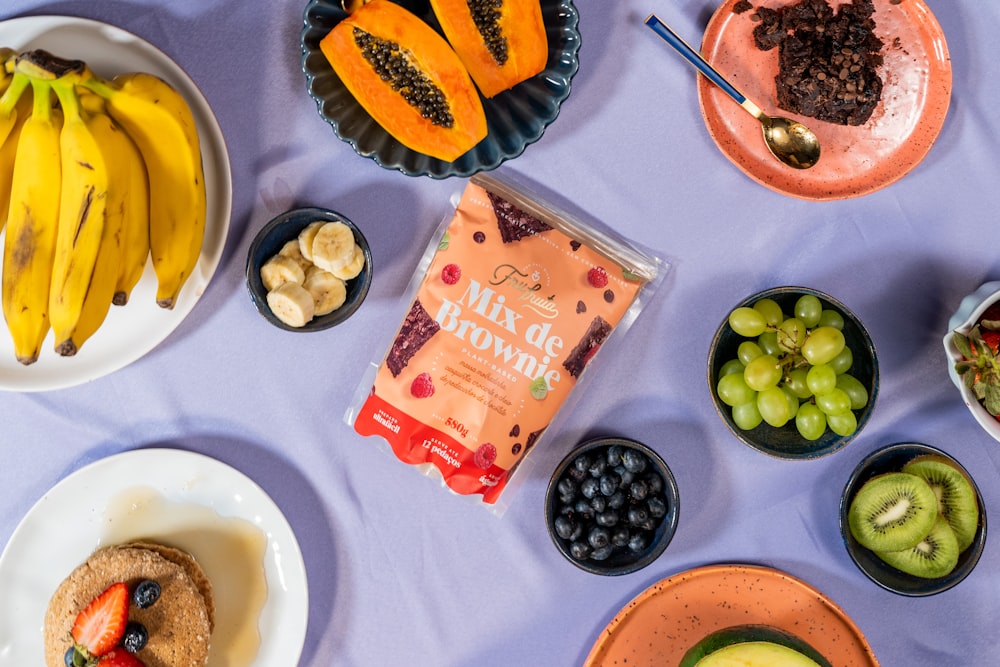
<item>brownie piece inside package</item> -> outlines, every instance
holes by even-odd
[[[476,175],[467,183],[455,208],[439,227],[406,294],[404,315],[385,352],[362,381],[346,419],[360,435],[381,437],[400,460],[442,480],[443,486],[501,515],[515,489],[514,471],[524,476],[526,455],[550,437],[552,424],[584,379],[599,350],[614,337],[623,334],[667,272],[667,264],[608,231],[574,218],[538,198],[529,187],[497,175]]]

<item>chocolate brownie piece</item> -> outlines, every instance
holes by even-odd
[[[508,244],[519,240],[527,236],[531,236],[552,229],[549,225],[524,211],[512,203],[493,193],[486,191],[492,204],[503,243]]]
[[[800,0],[800,2],[775,9],[759,7],[754,15],[759,22],[753,32],[755,45],[763,51],[778,47],[779,71],[775,78],[778,104],[782,109],[828,122],[844,125],[862,125],[870,118],[881,99],[883,84],[877,72],[883,61],[881,54],[883,43],[875,34],[874,7],[872,0],[856,0],[840,5],[835,13],[826,0]]]
[[[563,363],[563,367],[574,377],[579,377],[586,365],[606,339],[612,330],[611,325],[600,316],[596,316],[581,339],[573,349]]]
[[[440,324],[426,312],[419,299],[416,299],[408,312],[387,356],[386,363],[394,378],[399,375],[417,351],[435,334],[440,330]]]

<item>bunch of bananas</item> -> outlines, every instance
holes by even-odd
[[[122,74],[109,81],[98,76],[81,60],[65,60],[40,49],[22,53],[0,48],[0,223],[5,225],[0,301],[19,363],[34,363],[51,329],[57,354],[73,356],[103,323],[112,305],[125,305],[150,259],[157,278],[156,302],[163,308],[172,308],[200,256],[206,217],[206,193],[199,138],[192,111],[179,92],[157,76],[142,72]]]

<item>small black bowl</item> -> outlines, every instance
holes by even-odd
[[[746,445],[777,458],[807,460],[819,458],[843,448],[860,433],[870,419],[877,397],[879,385],[877,355],[871,336],[860,320],[843,304],[828,294],[805,287],[784,286],[773,288],[751,295],[731,308],[729,312],[740,306],[751,306],[760,299],[768,298],[774,300],[786,314],[791,313],[797,300],[804,295],[814,295],[821,301],[823,308],[838,312],[844,320],[843,332],[846,344],[852,351],[853,363],[849,373],[863,384],[868,393],[868,405],[856,412],[857,428],[851,436],[840,436],[829,429],[816,441],[810,441],[799,435],[793,420],[778,428],[763,422],[752,430],[744,431],[733,421],[731,408],[719,399],[716,389],[721,368],[728,361],[737,357],[737,350],[741,342],[748,340],[734,332],[728,323],[728,314],[719,326],[710,345],[708,359],[708,382],[716,411],[734,435]]]
[[[858,464],[849,478],[842,495],[840,505],[840,528],[847,551],[857,567],[870,579],[884,589],[904,596],[919,597],[937,594],[955,586],[970,574],[978,562],[985,546],[987,529],[987,518],[984,503],[978,487],[968,471],[951,456],[939,449],[924,444],[907,442],[888,445],[870,454]],[[945,459],[964,473],[974,488],[980,511],[979,525],[972,544],[960,554],[956,568],[946,576],[932,579],[916,577],[897,570],[880,559],[876,554],[859,544],[851,533],[847,517],[851,501],[858,490],[870,479],[880,474],[898,471],[916,456],[931,455]]]
[[[679,514],[679,492],[673,473],[659,455],[647,446],[633,440],[614,437],[592,439],[582,444],[565,457],[553,473],[547,491],[545,503],[546,520],[550,536],[559,551],[573,564],[591,573],[605,575],[620,575],[632,573],[650,564],[664,551],[676,531]],[[573,541],[560,536],[555,523],[564,505],[559,482],[571,478],[572,470],[578,459],[593,462],[600,458],[607,459],[608,452],[612,447],[642,455],[660,478],[661,488],[641,501],[634,501],[636,506],[642,506],[655,496],[665,504],[665,514],[654,520],[654,526],[641,531],[647,539],[643,548],[634,550],[627,546],[615,546],[609,556],[601,560],[573,555]],[[596,518],[582,518],[578,511],[566,516],[588,526],[575,541],[587,542],[588,531],[596,525]],[[629,502],[619,511],[619,526],[627,525]],[[578,489],[586,477],[597,478],[588,471],[577,482],[576,499],[584,499],[583,492]],[[636,480],[650,474],[648,466],[645,471],[636,474]]]
[[[246,270],[247,287],[251,298],[261,315],[275,326],[289,331],[302,332],[313,332],[328,329],[345,321],[359,308],[366,297],[372,280],[372,261],[370,248],[363,234],[353,222],[336,211],[322,208],[306,207],[291,210],[281,214],[269,221],[257,234],[249,247]],[[314,221],[342,222],[352,230],[356,243],[363,249],[365,264],[360,274],[346,283],[347,295],[343,305],[330,313],[316,317],[302,327],[293,327],[283,322],[272,313],[266,299],[267,293],[260,276],[260,268],[269,259],[278,253],[287,242],[296,238],[305,227]]]

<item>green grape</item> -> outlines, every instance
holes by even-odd
[[[815,399],[817,407],[829,416],[842,414],[851,410],[851,400],[847,393],[841,389],[835,387],[831,390],[821,395],[817,395]]]
[[[774,427],[780,427],[787,423],[789,416],[789,408],[788,401],[784,392],[778,386],[773,386],[758,393],[757,398],[757,408],[765,422]]]
[[[784,320],[784,315],[779,304],[772,299],[768,298],[763,298],[754,303],[752,307],[763,315],[764,315],[767,325],[772,327],[776,327]]]
[[[807,384],[807,369],[803,368],[796,368],[789,373],[785,381],[785,385],[800,399],[806,399],[813,395]]]
[[[718,377],[720,378],[726,375],[733,374],[742,374],[744,370],[744,364],[738,359],[732,359],[723,364],[718,373]]]
[[[778,345],[785,351],[791,353],[798,353],[801,347],[806,340],[807,328],[802,320],[794,317],[783,321],[779,327],[777,334]]]
[[[807,440],[814,441],[820,438],[825,433],[827,422],[827,417],[817,406],[811,403],[804,403],[800,407],[796,415],[795,420],[796,427],[800,435]]]
[[[849,370],[853,363],[853,354],[850,347],[845,346],[828,364],[839,374],[845,373]]]
[[[808,370],[806,378],[807,386],[812,393],[817,396],[821,395],[830,391],[836,387],[836,372],[828,365],[822,364],[813,366]]]
[[[837,377],[836,387],[844,391],[850,397],[851,407],[852,410],[860,409],[867,405],[869,396],[867,390],[863,384],[854,377],[848,374],[842,374]]]
[[[841,331],[832,327],[818,327],[811,331],[801,347],[802,354],[809,363],[814,365],[829,364],[845,347],[845,338]]]
[[[824,309],[821,314],[818,324],[820,326],[831,326],[839,330],[843,330],[844,324],[843,316],[839,312],[829,309]]]
[[[737,354],[738,360],[745,365],[757,357],[762,355],[764,353],[757,343],[750,341],[742,341],[738,347]]]
[[[774,356],[780,356],[783,352],[778,344],[777,337],[777,333],[774,331],[766,331],[757,338],[757,343],[761,350],[766,354],[770,354]]]
[[[749,362],[746,366],[743,377],[747,385],[755,391],[761,391],[776,386],[781,379],[782,374],[781,367],[777,358],[771,355],[762,354]]]
[[[789,407],[789,419],[793,419],[795,417],[800,405],[799,397],[786,385],[781,385],[781,388],[787,399]]]
[[[733,406],[732,411],[733,422],[742,430],[751,430],[761,424],[762,418],[757,406],[755,399],[741,405]]]
[[[743,404],[755,399],[757,393],[747,385],[742,374],[735,373],[731,373],[721,377],[718,382],[716,389],[720,400],[727,405],[732,406]]]
[[[851,436],[857,429],[857,420],[855,415],[851,410],[843,413],[834,415],[827,415],[827,423],[831,430],[838,435],[843,436]]]
[[[750,307],[738,307],[731,312],[728,319],[729,324],[733,331],[739,335],[749,338],[755,338],[765,331],[767,323],[763,315],[759,312]]]
[[[817,327],[823,310],[821,302],[815,295],[807,294],[800,297],[797,301],[794,307],[794,313],[796,317],[804,322],[808,328]]]

